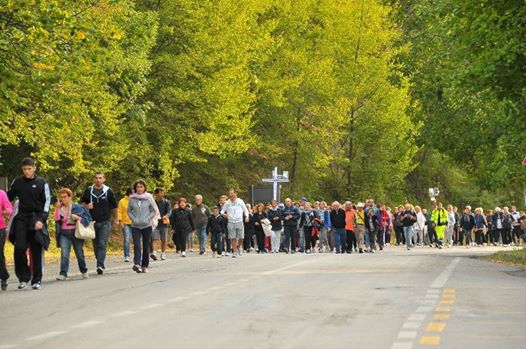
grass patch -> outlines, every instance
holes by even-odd
[[[488,258],[493,261],[498,263],[502,263],[511,265],[526,269],[526,249],[523,248],[509,251],[501,251],[494,254]]]

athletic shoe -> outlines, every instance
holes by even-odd
[[[236,258],[236,253],[234,253],[236,252],[232,253],[232,258]]]
[[[124,262],[130,262],[130,257],[128,256],[126,256],[124,260]]]
[[[1,288],[2,291],[6,291],[7,290],[8,284],[7,280],[1,280],[0,284]]]
[[[18,286],[18,289],[21,290],[26,288],[27,287],[27,283],[25,282],[20,282]]]
[[[182,257],[186,257],[186,253],[184,250],[181,254]]]
[[[227,256],[230,256],[230,252],[226,252],[225,255],[225,256],[229,257]]]
[[[359,253],[363,253],[363,249],[360,248],[359,251]]]
[[[101,267],[97,267],[97,273],[98,275],[102,275],[104,272],[104,271]]]
[[[67,276],[61,274],[55,279],[58,281],[65,281],[67,278]]]
[[[203,255],[205,252],[204,251],[200,251],[199,254],[199,255]]]
[[[148,269],[146,267],[142,267],[142,273],[148,273]]]
[[[213,251],[213,256],[211,257],[216,258],[217,256],[217,252],[215,251]]]
[[[166,253],[164,252],[162,252],[160,256],[161,261],[162,260],[166,260]]]
[[[217,258],[222,258],[223,257],[220,253],[219,255],[218,253]]]
[[[150,256],[152,260],[157,261],[158,258],[157,257],[155,252],[154,252],[150,254]]]
[[[38,282],[33,284],[32,285],[33,290],[40,290],[41,288],[41,284],[42,283]]]
[[[134,265],[132,268],[132,270],[136,272],[137,273],[141,273],[141,270],[139,265]]]
[[[88,272],[84,272],[86,273],[82,273],[82,278],[85,279],[89,279],[89,275]]]

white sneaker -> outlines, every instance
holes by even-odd
[[[160,256],[161,261],[162,260],[166,260],[166,253],[164,252],[162,252]]]
[[[60,274],[61,275],[57,276],[56,280],[59,281],[65,281],[67,278],[67,276]]]
[[[89,275],[86,271],[86,273],[82,273],[82,278],[85,279],[89,279]]]
[[[130,257],[126,256],[128,257],[125,257],[124,262],[130,262]]]
[[[215,251],[213,251],[213,256],[211,257],[216,258],[217,256],[217,252]]]
[[[186,253],[184,250],[181,254],[182,257],[186,257]]]

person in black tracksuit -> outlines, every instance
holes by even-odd
[[[186,208],[187,202],[185,198],[180,198],[178,203],[179,207],[171,212],[170,221],[172,227],[174,231],[173,236],[174,243],[178,246],[181,252],[181,256],[186,257],[186,247],[187,237],[189,233],[195,230],[193,223],[191,211]]]
[[[212,210],[212,215],[208,219],[207,228],[207,232],[210,233],[211,248],[215,255],[217,252],[217,257],[221,257],[223,250],[223,243],[225,232],[223,221],[224,218],[219,214],[219,210],[216,206]]]
[[[37,235],[41,229],[45,229],[49,213],[51,198],[49,185],[45,179],[35,174],[36,168],[34,160],[30,158],[25,158],[22,162],[22,168],[24,175],[17,178],[12,182],[11,187],[7,193],[9,200],[12,201],[18,198],[19,202],[18,207],[18,211],[11,229],[10,241],[14,243],[15,247],[14,254],[15,268],[15,272],[20,283],[18,289],[24,289],[31,278],[32,289],[40,289],[40,285],[42,280],[42,263],[43,247],[42,243],[38,241]],[[32,276],[28,263],[26,251],[30,247],[33,266],[33,274]]]

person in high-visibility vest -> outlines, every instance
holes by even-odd
[[[439,248],[442,248],[446,227],[448,223],[448,215],[447,211],[443,208],[442,203],[439,202],[436,209],[433,210],[432,215],[432,221],[434,221],[437,238],[436,246]]]

